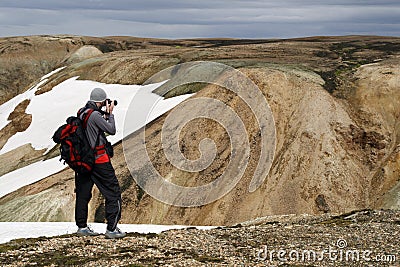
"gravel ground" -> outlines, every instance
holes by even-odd
[[[400,211],[380,211],[364,210],[341,215],[304,216],[282,216],[268,217],[236,226],[204,230],[191,229],[166,231],[160,234],[143,234],[129,233],[127,237],[121,240],[108,240],[103,237],[80,237],[73,235],[68,235],[50,238],[20,239],[0,245],[0,266],[7,266],[400,266]]]

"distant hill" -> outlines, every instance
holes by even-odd
[[[182,208],[167,205],[157,201],[138,187],[126,165],[121,143],[116,144],[113,162],[123,190],[123,223],[183,224],[204,225],[228,225],[269,215],[294,214],[318,214],[330,212],[341,213],[359,209],[372,208],[398,209],[400,205],[400,81],[400,38],[371,36],[316,37],[279,40],[248,40],[226,39],[164,40],[127,37],[33,36],[30,37],[0,38],[0,90],[2,103],[24,92],[44,75],[62,66],[67,66],[49,78],[36,94],[43,94],[70,78],[77,76],[81,79],[113,84],[141,84],[157,72],[176,64],[198,60],[224,63],[241,71],[259,87],[270,105],[276,126],[276,150],[272,167],[262,186],[252,193],[247,191],[260,155],[260,137],[257,123],[252,112],[239,97],[215,85],[198,85],[178,87],[166,97],[197,92],[191,99],[202,97],[215,98],[230,106],[241,118],[248,133],[251,148],[249,162],[242,178],[235,188],[222,198],[202,207]],[[147,144],[150,157],[160,173],[175,183],[187,186],[196,186],[213,181],[227,168],[230,157],[229,137],[222,127],[209,120],[200,120],[181,131],[180,144],[186,145],[182,152],[189,160],[199,157],[198,144],[205,136],[217,141],[217,159],[206,170],[195,173],[186,173],[169,164],[162,151],[161,130],[167,114],[150,123],[146,130]],[[73,220],[74,190],[73,172],[65,170],[9,194],[0,199],[0,221],[25,221],[30,220],[53,221]],[[4,174],[42,159],[58,155],[56,148],[44,157],[42,151],[35,151],[28,145],[0,156],[0,172]],[[11,118],[12,122],[0,130],[0,142],[1,148],[11,136],[26,129],[30,123],[30,115],[25,113],[27,102],[17,107]],[[104,220],[104,201],[96,190],[91,205],[92,220],[99,222]],[[138,158],[134,175],[147,175],[140,167],[144,159]],[[138,135],[133,134],[128,141],[133,144],[140,141]],[[193,113],[206,107],[194,106]]]

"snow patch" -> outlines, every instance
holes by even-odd
[[[40,87],[41,86],[47,82],[49,77],[50,77],[54,74],[65,68],[66,67],[61,67],[43,76],[40,80],[40,82],[25,92],[11,99],[5,103],[0,106],[0,130],[4,128],[10,121],[8,119],[9,116],[21,102],[28,99],[28,100],[32,99],[35,95],[35,93]]]
[[[59,126],[65,123],[67,117],[75,115],[79,109],[85,105],[93,88],[100,87],[106,91],[109,98],[118,100],[118,104],[114,110],[117,131],[114,136],[108,136],[108,140],[113,144],[121,140],[125,136],[130,134],[144,126],[144,119],[137,119],[137,123],[134,117],[128,121],[129,125],[124,127],[123,125],[128,108],[133,98],[139,90],[145,94],[140,94],[139,102],[144,103],[157,103],[150,114],[146,114],[134,113],[139,115],[148,116],[146,121],[149,122],[160,116],[180,103],[191,96],[191,94],[166,99],[152,92],[165,82],[143,86],[135,85],[107,84],[86,80],[77,80],[79,77],[74,77],[67,80],[54,87],[51,91],[38,95],[34,95],[40,86],[47,82],[47,78],[63,68],[60,68],[47,75],[43,76],[41,81],[35,86],[26,92],[17,96],[6,103],[0,106],[0,129],[9,123],[7,119],[9,115],[19,103],[26,99],[30,99],[30,102],[26,109],[26,113],[32,115],[32,121],[29,127],[25,131],[17,133],[9,139],[0,151],[0,155],[6,153],[26,144],[31,144],[33,148],[37,150],[46,149],[45,154],[55,146],[52,136]],[[36,182],[62,170],[67,166],[59,163],[59,157],[52,159],[38,162],[16,170],[0,177],[0,197],[1,197],[22,187]]]
[[[54,87],[51,91],[35,96],[33,91],[29,96],[30,102],[25,112],[32,115],[32,122],[28,128],[23,132],[19,132],[10,138],[0,151],[0,155],[6,153],[25,144],[31,144],[35,150],[46,149],[48,151],[55,146],[51,138],[56,129],[61,125],[65,123],[66,118],[76,114],[79,109],[85,105],[93,88],[100,87],[106,91],[109,98],[118,100],[118,104],[114,110],[117,131],[115,135],[108,138],[113,144],[123,139],[123,129],[122,124],[125,120],[125,116],[128,108],[135,94],[140,90],[144,90],[145,92],[140,101],[157,101],[157,105],[150,116],[148,122],[156,118],[171,109],[184,100],[192,95],[187,95],[166,99],[151,92],[159,87],[162,83],[148,85],[144,86],[134,85],[106,84],[93,81],[83,80],[77,80],[78,77],[73,77]],[[145,125],[134,125],[125,135],[129,134]],[[45,80],[42,80],[35,88],[39,87]],[[3,108],[11,113],[9,106]],[[27,99],[27,95],[19,98]],[[17,104],[21,102],[18,98]]]
[[[0,198],[22,187],[36,182],[42,179],[58,172],[64,169],[68,165],[64,165],[60,162],[58,157],[44,161],[40,161],[18,169],[8,173],[0,177]]]
[[[11,240],[19,238],[35,238],[43,236],[49,237],[67,234],[71,234],[77,232],[77,226],[72,222],[0,222],[0,243],[5,243]],[[175,229],[184,229],[190,226],[170,225],[150,225],[142,224],[144,225],[132,224],[119,224],[118,226],[122,231],[129,232],[134,232],[146,234],[149,233],[154,233],[158,234],[164,231]],[[98,223],[89,224],[93,230],[99,233],[104,233],[106,229],[106,224]],[[212,226],[197,226],[196,229],[206,230],[216,228]]]

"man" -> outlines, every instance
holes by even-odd
[[[105,215],[107,222],[106,238],[121,238],[125,237],[126,233],[120,231],[117,224],[121,217],[121,190],[113,167],[110,161],[110,155],[108,155],[106,147],[107,141],[105,133],[112,135],[116,133],[115,121],[113,113],[114,105],[113,100],[108,103],[106,92],[100,88],[94,88],[90,94],[90,98],[85,107],[81,109],[78,113],[81,119],[84,119],[85,113],[91,109],[95,110],[89,116],[87,120],[86,133],[91,146],[96,152],[95,162],[91,174],[77,174],[75,181],[76,202],[75,213],[75,218],[78,229],[77,234],[84,236],[94,236],[99,234],[88,227],[87,223],[88,211],[88,204],[92,196],[92,190],[94,183],[105,198]],[[106,108],[106,112],[100,110],[104,105]]]

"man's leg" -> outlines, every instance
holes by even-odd
[[[76,224],[79,228],[83,228],[87,227],[88,209],[88,204],[92,196],[93,181],[89,175],[78,174],[75,178],[75,189],[76,197],[75,214],[75,218]]]
[[[114,231],[121,216],[121,192],[119,184],[113,167],[110,162],[105,162],[107,163],[95,164],[93,169],[93,173],[92,178],[94,182],[101,192],[105,199],[105,209],[107,224],[107,230]]]

